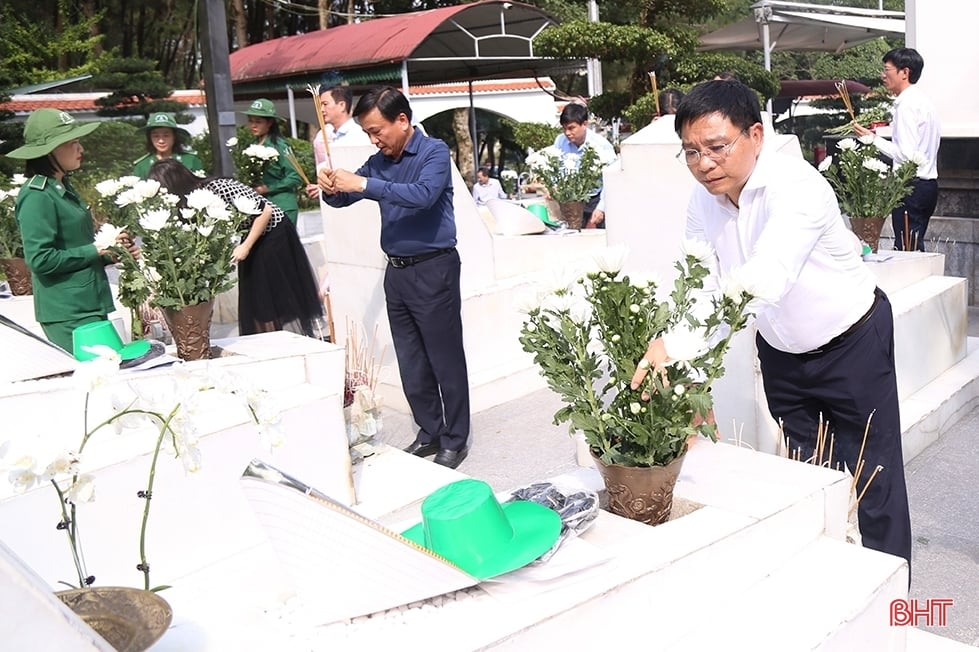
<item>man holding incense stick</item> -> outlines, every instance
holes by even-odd
[[[896,97],[893,104],[892,137],[890,141],[877,136],[870,130],[854,123],[854,129],[861,137],[872,137],[874,146],[892,159],[895,167],[911,159],[918,163],[917,176],[912,182],[912,192],[892,211],[892,221],[895,239],[895,249],[924,251],[925,236],[929,221],[936,208],[938,199],[937,158],[940,141],[940,125],[935,108],[922,91],[916,86],[924,65],[922,56],[913,48],[895,48],[883,55],[882,81],[886,89]]]
[[[411,122],[412,111],[407,98],[398,90],[388,86],[371,89],[359,99],[354,114],[378,150],[356,172],[325,167],[317,173],[323,201],[332,207],[344,207],[366,198],[378,202],[381,219],[380,244],[388,260],[383,283],[387,312],[403,389],[419,431],[406,452],[422,457],[435,456],[434,463],[455,469],[469,454],[470,404],[467,367],[463,342],[460,281],[461,264],[456,245],[456,227],[453,208],[452,161],[446,143],[426,135]]]
[[[865,490],[857,508],[863,546],[905,558],[911,564],[911,530],[904,470],[893,339],[893,313],[888,299],[862,260],[860,243],[845,226],[832,187],[807,161],[764,148],[764,130],[756,91],[736,81],[715,80],[694,87],[680,103],[675,122],[682,148],[677,156],[700,184],[692,193],[687,214],[686,237],[709,243],[714,249],[710,258],[717,274],[743,279],[761,302],[756,315],[758,356],[770,414],[782,424],[794,458],[807,459],[821,449],[818,435],[828,422],[833,441],[831,466],[845,466],[855,473],[857,495]],[[671,361],[669,342],[659,337],[650,343],[632,378],[632,389],[647,388],[646,375]]]

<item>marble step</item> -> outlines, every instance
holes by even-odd
[[[678,651],[724,649],[750,649],[756,652],[795,650],[845,651],[868,650],[895,652],[906,649],[906,629],[889,625],[889,608],[892,600],[907,597],[907,571],[902,559],[832,539],[822,537],[803,549],[768,576],[730,601],[714,605],[709,599],[705,605],[710,611],[710,627],[700,627],[666,649]]]

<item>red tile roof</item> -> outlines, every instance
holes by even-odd
[[[105,93],[68,93],[66,94],[39,94],[14,96],[9,102],[0,103],[0,108],[20,113],[24,113],[43,108],[55,108],[60,110],[76,112],[87,111],[94,111],[99,108],[95,103],[96,99],[105,95]],[[204,92],[198,91],[176,91],[168,99],[184,103],[192,106],[206,104]]]

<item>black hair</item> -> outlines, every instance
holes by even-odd
[[[924,64],[922,56],[913,48],[896,48],[889,51],[883,55],[882,60],[885,63],[890,63],[898,70],[906,68],[909,70],[909,80],[911,84],[915,84],[919,80]]]
[[[684,95],[684,93],[678,89],[672,88],[662,90],[658,97],[660,112],[662,115],[675,114]]]
[[[675,129],[677,134],[681,135],[683,127],[704,116],[714,113],[720,113],[741,131],[746,131],[753,125],[761,122],[761,112],[757,93],[749,87],[737,81],[712,80],[695,86],[681,101],[676,114]]]
[[[63,172],[53,159],[53,155],[49,154],[44,156],[26,160],[25,163],[25,176],[29,178],[38,175],[49,177],[56,177],[56,173]]]
[[[482,166],[478,168],[477,173],[481,173],[487,177],[491,176],[491,171],[490,167],[486,166]]]
[[[346,111],[349,115],[353,108],[353,94],[348,86],[328,86],[324,85],[320,87],[320,96],[328,92],[335,103],[345,102]]]
[[[181,152],[189,150],[189,143],[184,131],[180,129],[174,129],[171,127],[162,126],[149,128],[145,129],[146,149],[149,154],[156,154],[156,150],[152,142],[151,134],[154,129],[165,128],[170,129],[174,135],[174,143],[172,149],[173,153]]]
[[[726,70],[720,72],[715,75],[714,80],[729,81],[740,81],[740,79],[736,73],[730,70]]]
[[[559,122],[563,127],[571,123],[586,124],[588,120],[588,110],[586,106],[577,102],[570,102],[565,106],[560,115]]]
[[[401,113],[405,115],[410,123],[412,112],[407,98],[396,88],[390,86],[374,87],[361,96],[353,113],[353,117],[359,117],[376,108],[381,115],[390,122],[396,121]]]
[[[186,201],[186,196],[194,190],[203,187],[216,177],[199,177],[177,160],[172,158],[158,160],[150,168],[147,179],[158,181],[162,187],[172,194],[180,196],[179,207],[185,207]]]

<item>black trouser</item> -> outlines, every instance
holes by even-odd
[[[461,310],[460,275],[461,263],[457,251],[452,251],[403,268],[387,265],[384,281],[387,311],[403,389],[415,421],[420,428],[417,439],[423,443],[438,441],[442,449],[458,450],[466,446],[470,431],[470,405],[467,368],[464,349]]]
[[[861,492],[878,465],[883,467],[876,475],[860,502],[858,514],[863,546],[899,556],[911,562],[911,529],[904,472],[899,409],[894,358],[892,308],[885,294],[878,289],[879,300],[873,312],[861,327],[832,345],[811,353],[791,354],[774,349],[759,335],[756,340],[764,385],[771,414],[783,427],[793,454],[798,447],[803,461],[814,453],[820,413],[834,435],[832,466],[855,468],[868,418],[873,415],[863,455],[864,468],[857,482],[857,495]],[[828,454],[828,441],[823,455]]]
[[[594,211],[597,207],[601,197],[601,193],[591,196],[586,202],[583,211],[582,229],[586,227]],[[604,218],[600,224],[596,225],[596,228],[603,229],[607,228],[606,227]]]
[[[925,235],[930,218],[936,209],[938,196],[938,185],[936,179],[927,179],[915,178],[912,182],[912,190],[902,203],[892,211],[892,222],[895,239],[894,244],[896,249],[905,250],[905,211],[908,217],[910,250],[924,251]]]

